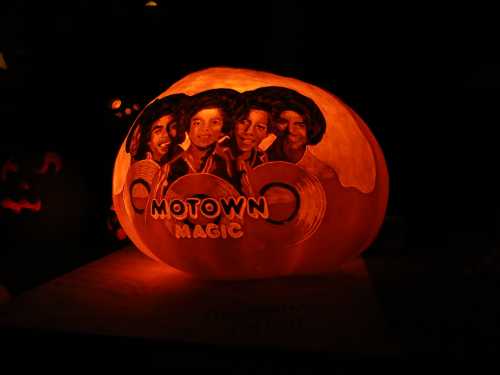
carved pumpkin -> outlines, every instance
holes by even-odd
[[[49,152],[45,152],[41,161],[29,157],[17,162],[10,157],[1,165],[0,172],[0,179],[2,186],[2,198],[0,202],[0,206],[5,210],[9,210],[16,215],[20,215],[23,210],[39,213],[43,207],[39,191],[41,182],[48,175],[57,175],[61,170],[63,165],[61,157],[57,153]],[[36,165],[35,162],[40,162],[40,165]]]
[[[122,227],[137,247],[148,256],[177,268],[206,278],[221,279],[243,279],[332,272],[350,258],[357,256],[373,242],[384,219],[388,196],[388,172],[381,149],[367,126],[353,110],[332,94],[318,87],[295,79],[252,70],[227,68],[212,68],[190,74],[174,84],[142,110],[134,123],[116,158],[113,179],[113,202]]]
[[[9,288],[15,292],[28,288],[59,273],[72,268],[84,259],[87,253],[81,250],[83,246],[82,241],[90,237],[90,215],[96,216],[95,209],[81,178],[79,164],[62,157],[59,153],[49,152],[28,151],[20,148],[17,152],[13,153],[0,162],[0,227],[2,242],[0,253],[0,277]]]

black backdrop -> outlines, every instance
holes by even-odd
[[[211,66],[228,66],[252,68],[295,77],[330,90],[355,110],[367,123],[383,148],[390,172],[390,197],[388,215],[405,224],[405,246],[395,253],[422,252],[453,257],[486,252],[492,247],[495,235],[494,148],[493,130],[497,126],[496,111],[500,85],[498,50],[496,43],[499,25],[494,23],[492,10],[478,7],[438,8],[434,5],[372,6],[359,4],[348,8],[335,3],[304,1],[256,1],[250,2],[218,1],[201,3],[190,1],[158,1],[159,7],[146,8],[143,1],[80,1],[58,2],[10,1],[1,4],[0,48],[9,69],[0,71],[1,96],[0,111],[2,161],[17,150],[55,150],[73,162],[91,202],[82,214],[89,251],[76,260],[80,262],[106,254],[104,220],[110,200],[112,167],[115,155],[132,119],[119,119],[110,112],[109,103],[115,96],[142,105],[187,73]],[[382,233],[389,238],[397,229],[388,224]],[[369,254],[382,254],[384,249],[374,247]]]

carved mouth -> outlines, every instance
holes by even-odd
[[[169,146],[170,145],[170,141],[168,140],[164,141],[163,141],[158,144],[159,147],[165,148]]]
[[[240,142],[245,145],[250,145],[256,142],[255,141],[255,140],[251,138],[240,138]]]
[[[0,206],[6,209],[8,209],[16,213],[16,214],[20,214],[23,209],[28,210],[34,212],[39,212],[42,207],[41,202],[42,201],[38,200],[33,203],[24,198],[18,201],[13,200],[9,198],[5,198],[0,202]]]

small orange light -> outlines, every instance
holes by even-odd
[[[131,115],[132,111],[130,107],[129,109],[128,106],[124,111],[127,116]]]
[[[157,7],[158,5],[158,3],[154,1],[149,1],[144,5],[147,7]]]
[[[116,110],[120,108],[122,104],[122,101],[120,99],[116,99],[112,101],[111,105],[111,109]]]
[[[135,103],[134,103],[132,107],[135,111],[139,111],[140,109],[140,108],[139,104]]]

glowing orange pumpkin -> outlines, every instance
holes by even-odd
[[[155,259],[204,278],[225,279],[263,278],[297,274],[315,274],[335,271],[342,263],[364,251],[374,240],[383,221],[388,199],[388,172],[382,152],[372,133],[356,113],[336,97],[323,89],[295,79],[258,71],[229,68],[211,68],[188,75],[174,84],[143,110],[133,125],[117,156],[113,178],[113,201],[119,221],[129,237],[142,252]],[[205,93],[215,90],[221,101],[232,105],[215,104]],[[148,114],[148,109],[164,105],[170,109],[163,113]],[[163,137],[155,146],[153,134],[156,130]],[[312,110],[307,115],[301,108],[300,100]],[[142,143],[151,147],[139,158]],[[266,95],[267,101],[262,108],[255,104]],[[171,150],[167,161],[161,152],[162,148]],[[229,130],[224,127],[230,122]]]

